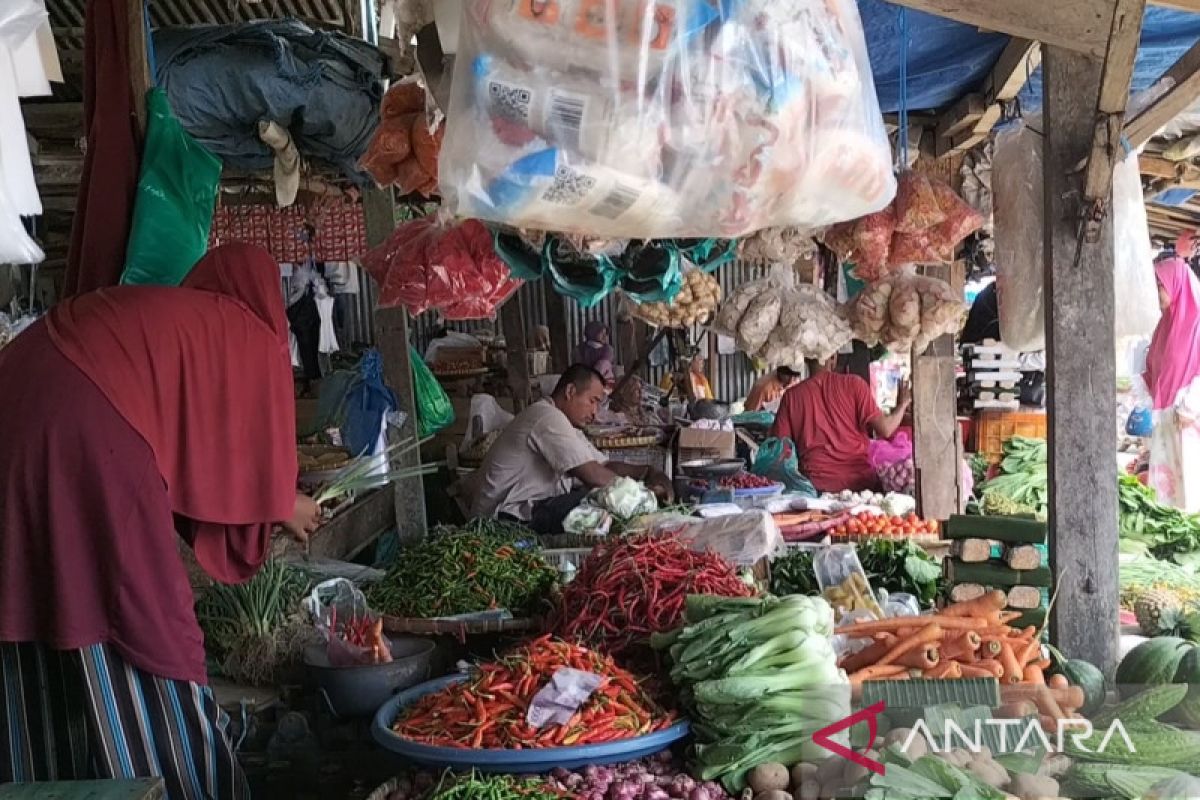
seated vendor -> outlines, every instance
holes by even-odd
[[[592,421],[605,395],[604,378],[592,367],[575,363],[564,372],[550,398],[533,403],[508,424],[490,449],[479,471],[472,516],[495,516],[519,520],[543,535],[561,534],[563,518],[577,506],[591,489],[605,487],[620,475],[643,481],[662,499],[669,498],[671,490],[669,478],[648,466],[609,461],[588,440],[580,429]],[[576,479],[584,488],[572,489]]]
[[[713,400],[715,396],[710,383],[705,373],[706,363],[704,356],[698,353],[689,361],[687,375],[690,385],[691,397],[697,400]],[[675,383],[675,374],[668,372],[660,383],[660,389],[665,392],[671,392]]]
[[[787,366],[780,366],[757,381],[749,393],[744,407],[747,412],[767,410],[776,411],[785,392],[801,377],[800,373]]]
[[[785,392],[771,432],[771,436],[791,439],[795,444],[802,472],[820,492],[875,490],[878,484],[878,477],[868,458],[869,432],[880,438],[890,438],[901,424],[911,402],[911,391],[907,381],[901,383],[895,409],[889,414],[884,414],[877,405],[868,383],[859,376],[835,373],[836,356],[823,364],[811,359],[807,363],[810,377]]]

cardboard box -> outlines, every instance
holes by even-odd
[[[736,457],[736,447],[735,432],[727,431],[680,428],[677,438],[678,462],[708,458],[726,458],[731,459]]]

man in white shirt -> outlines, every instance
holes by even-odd
[[[544,535],[561,534],[561,522],[591,489],[606,486],[620,475],[642,480],[661,498],[670,497],[670,481],[665,475],[647,466],[610,461],[588,441],[581,428],[593,420],[606,395],[603,377],[590,367],[577,364],[565,370],[549,399],[532,404],[511,421],[490,449],[477,475],[473,516],[504,516],[522,521]],[[572,490],[577,479],[585,488]]]

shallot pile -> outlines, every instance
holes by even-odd
[[[576,773],[557,767],[549,776],[550,787],[569,792],[580,800],[668,800],[673,797],[682,800],[729,800],[729,796],[720,785],[714,782],[699,782],[687,775],[668,750],[646,760],[615,766],[589,766]]]

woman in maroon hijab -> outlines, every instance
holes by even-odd
[[[7,406],[0,420],[0,782],[162,775],[170,798],[241,798],[248,794],[226,733],[227,721],[207,688],[202,635],[194,614],[192,589],[178,551],[176,531],[193,547],[199,564],[218,582],[244,582],[263,565],[276,524],[302,541],[315,529],[320,513],[312,499],[297,494],[294,407],[287,327],[277,264],[260,248],[227,244],[200,260],[180,287],[115,287],[68,299],[0,352],[0,380]]]

